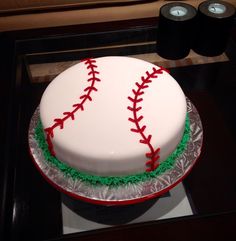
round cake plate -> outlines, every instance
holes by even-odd
[[[60,191],[74,198],[95,204],[108,205],[127,205],[142,202],[160,196],[171,189],[184,179],[187,176],[198,159],[200,155],[203,141],[203,130],[201,121],[197,110],[190,100],[187,97],[187,111],[189,115],[190,123],[190,139],[184,152],[177,159],[174,166],[169,170],[155,178],[150,179],[150,180],[133,184],[122,185],[118,187],[111,187],[103,185],[97,186],[92,185],[79,180],[75,180],[70,177],[64,175],[59,169],[48,162],[45,159],[41,149],[38,146],[37,142],[34,137],[34,131],[39,119],[39,108],[37,108],[31,119],[28,136],[30,152],[33,161],[35,165],[44,178],[53,186]]]

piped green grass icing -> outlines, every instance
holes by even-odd
[[[134,184],[134,183],[143,182],[156,177],[173,168],[177,158],[183,153],[186,148],[188,142],[190,138],[190,124],[189,117],[187,114],[184,133],[181,141],[175,150],[165,161],[161,162],[157,169],[153,171],[149,172],[144,172],[139,174],[123,176],[99,176],[93,175],[78,171],[78,170],[71,167],[57,159],[56,157],[51,155],[46,142],[42,124],[39,120],[35,129],[35,139],[37,142],[39,147],[42,151],[45,159],[47,161],[58,168],[65,176],[70,177],[75,180],[78,179],[85,182],[89,183],[93,185],[104,185],[113,187],[123,185],[125,185],[129,183]]]

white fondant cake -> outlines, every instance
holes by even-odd
[[[145,61],[127,57],[101,57],[103,58],[89,59],[85,60],[64,71],[51,82],[43,94],[40,105],[40,116],[49,148],[52,154],[56,156],[59,160],[81,171],[91,174],[106,176],[119,176],[144,172],[153,170],[173,152],[180,141],[184,132],[186,115],[186,102],[185,95],[176,81],[163,69]]]

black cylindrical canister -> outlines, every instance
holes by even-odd
[[[207,56],[214,56],[222,54],[225,51],[227,44],[231,27],[233,22],[233,18],[235,13],[235,7],[231,4],[227,2],[215,0],[212,0],[204,2],[199,5],[196,20],[196,30],[194,38],[193,50],[199,54]]]
[[[160,10],[159,18],[159,22],[157,34],[157,52],[161,57],[169,59],[179,59],[183,58],[187,56],[190,50],[192,43],[192,33],[194,30],[194,21],[197,11],[194,7],[188,4],[180,2],[172,2],[174,3],[169,3],[162,6]]]

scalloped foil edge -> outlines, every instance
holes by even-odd
[[[176,161],[174,167],[157,177],[140,183],[123,185],[119,187],[99,186],[95,186],[84,182],[80,180],[74,180],[70,177],[65,176],[60,170],[45,160],[42,151],[38,146],[37,142],[34,137],[34,131],[39,119],[39,108],[36,109],[31,119],[28,136],[29,146],[33,160],[40,171],[53,185],[62,191],[75,198],[105,204],[107,203],[112,204],[114,201],[114,204],[128,202],[134,203],[140,200],[145,200],[152,197],[156,197],[171,189],[173,187],[186,176],[196,162],[200,154],[203,141],[203,129],[200,117],[195,107],[187,97],[187,110],[190,120],[190,131],[191,129],[190,139],[184,152]]]

